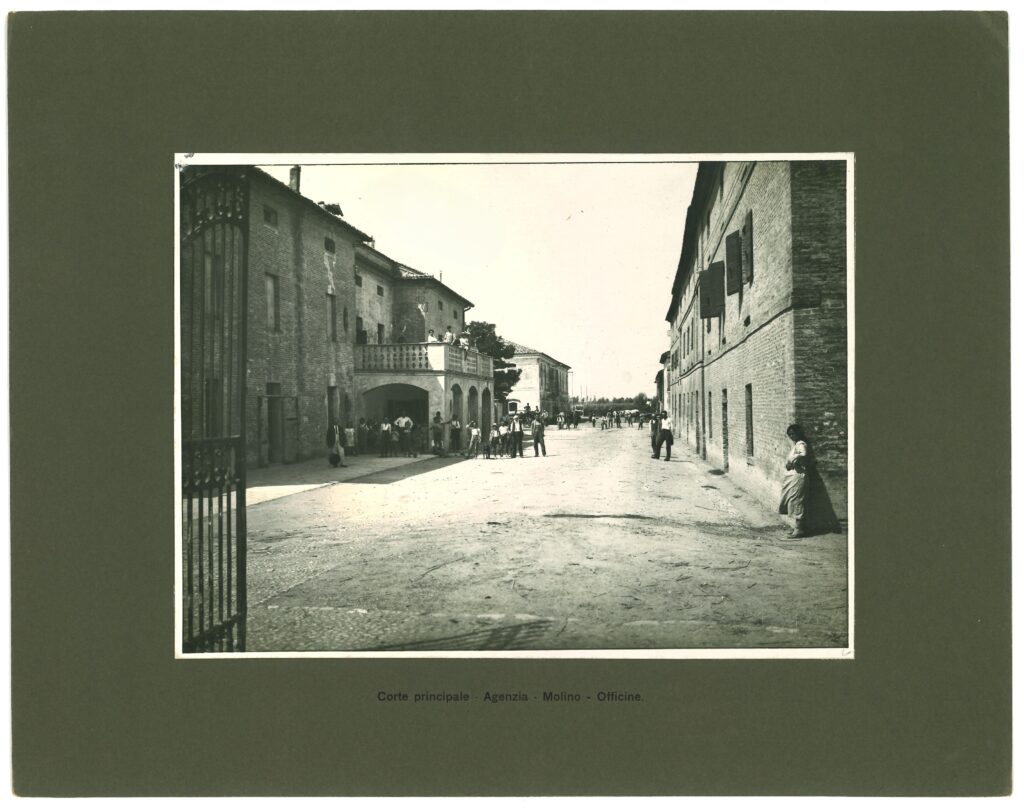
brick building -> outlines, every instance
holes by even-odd
[[[804,426],[838,515],[845,521],[848,491],[847,290],[847,163],[843,161],[795,161],[787,162],[705,162],[700,165],[686,218],[681,255],[665,320],[671,324],[670,346],[664,368],[666,406],[674,420],[677,438],[771,504],[776,504],[786,456],[791,446],[785,428],[794,421]]]
[[[373,238],[344,220],[338,206],[318,204],[300,194],[300,168],[293,167],[290,184],[282,183],[257,168],[230,168],[230,172],[245,189],[237,195],[247,203],[244,237],[226,246],[213,240],[207,249],[207,303],[182,304],[182,345],[202,318],[189,308],[207,306],[225,265],[244,267],[247,280],[245,395],[245,460],[251,466],[305,459],[326,454],[325,435],[329,422],[355,426],[359,418],[394,419],[404,412],[423,427],[432,415],[489,418],[494,371],[490,357],[448,345],[426,343],[428,328],[442,334],[447,326],[460,331],[471,302],[433,277],[400,263],[375,249]],[[226,407],[232,395],[220,378],[186,380],[200,372],[183,362],[182,404],[197,425],[209,420],[202,412]],[[204,384],[204,398],[194,394]]]
[[[561,412],[569,412],[571,408],[568,381],[569,366],[536,349],[517,343],[509,343],[515,346],[515,353],[510,361],[522,372],[520,378],[509,394],[509,401],[518,401],[518,406],[524,408],[529,405],[532,410],[542,410],[552,417]]]

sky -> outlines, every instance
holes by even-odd
[[[665,316],[681,248],[686,209],[690,199],[698,164],[681,162],[638,163],[625,161],[656,158],[571,156],[445,157],[463,164],[409,164],[438,156],[387,156],[398,165],[302,165],[301,193],[314,201],[339,203],[346,221],[375,238],[376,248],[395,260],[436,277],[475,304],[465,318],[495,323],[498,335],[541,351],[572,368],[570,382],[572,395],[609,396],[654,395],[659,356],[669,346]],[[259,166],[287,184],[291,163]],[[540,161],[584,160],[614,160],[622,162],[544,164]],[[514,163],[468,164],[475,159],[518,161]]]

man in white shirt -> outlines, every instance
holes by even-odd
[[[655,452],[652,456],[653,459],[660,459],[660,453],[663,443],[666,448],[666,453],[665,462],[669,462],[671,458],[671,450],[673,442],[673,437],[672,430],[673,426],[672,421],[667,412],[664,410],[661,414],[660,430],[655,448]]]
[[[407,457],[411,455],[410,442],[410,433],[413,423],[411,419],[404,412],[400,417],[395,420],[394,425],[399,429],[399,448],[403,455]]]
[[[443,342],[447,344],[453,344],[456,338],[454,333],[453,333],[450,324],[447,328],[446,332],[443,336]]]

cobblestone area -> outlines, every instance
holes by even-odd
[[[830,534],[791,542],[780,519],[687,452],[668,463],[651,460],[647,432],[624,428],[605,431],[582,425],[577,431],[547,431],[548,457],[536,458],[528,446],[522,459],[425,459],[412,463],[383,460],[374,472],[263,502],[249,509],[249,647],[250,651],[685,649],[690,648],[845,647],[847,643],[847,536]]]

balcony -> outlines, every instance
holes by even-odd
[[[451,372],[486,378],[493,377],[493,358],[475,351],[444,343],[416,343],[361,345],[355,346],[354,367],[357,372],[373,372],[396,373],[417,372],[430,373]]]

